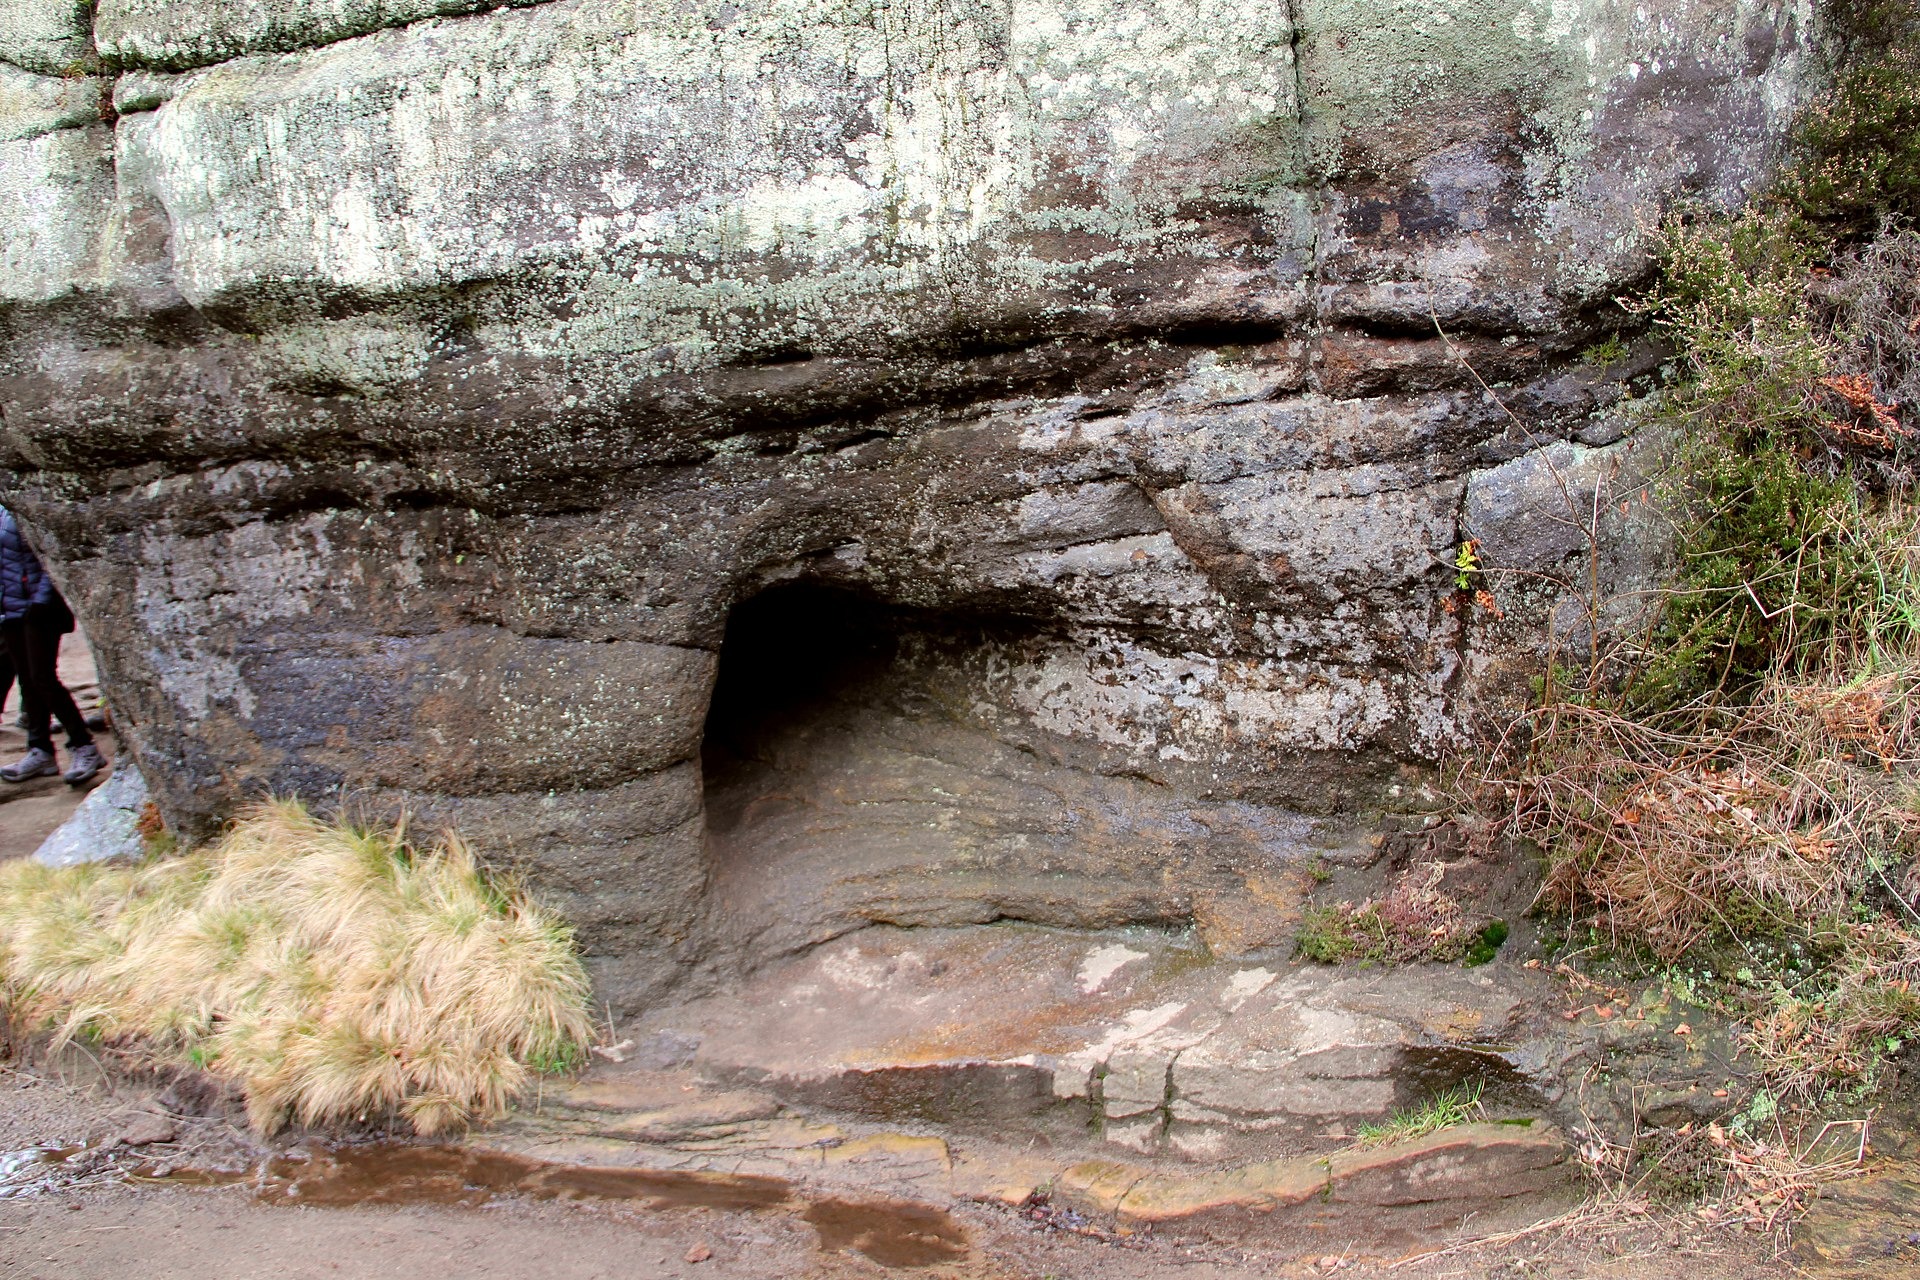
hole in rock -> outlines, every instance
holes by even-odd
[[[1098,717],[1147,700],[1151,667],[1132,672],[1041,617],[901,608],[816,585],[787,583],[735,606],[724,640],[703,749],[707,849],[720,941],[750,968],[866,926],[953,927],[1013,920],[1070,929],[1206,924],[1243,950],[1291,942],[1292,899],[1274,886],[1277,869],[1301,856],[1310,825],[1298,815],[1243,800],[1202,796],[1106,738]]]
[[[898,649],[900,623],[884,606],[847,592],[807,585],[781,585],[739,604],[730,616],[707,720],[702,759],[710,786],[776,757],[784,739],[819,730],[808,722],[832,717],[837,704],[871,699],[890,669]]]
[[[760,956],[786,953],[869,923],[966,924],[1012,916],[1032,919],[1021,882],[1030,835],[1057,823],[1066,781],[1048,786],[1050,767],[1019,741],[1018,718],[995,704],[1006,693],[1006,672],[1048,640],[1038,621],[894,607],[840,590],[787,583],[737,605],[729,621],[707,721],[703,754],[709,854],[725,925]]]

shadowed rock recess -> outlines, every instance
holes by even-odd
[[[603,998],[619,1010],[701,990],[865,925],[1193,926],[1215,956],[1285,944],[1315,857],[1338,863],[1419,794],[1426,768],[1533,669],[1549,631],[1578,639],[1590,557],[1611,597],[1655,568],[1629,428],[1659,351],[1611,336],[1614,297],[1648,271],[1645,226],[1676,198],[1731,204],[1765,177],[1816,65],[1806,5],[1745,0],[1001,0],[692,0],[206,0],[0,0],[0,488],[40,542],[99,651],[109,701],[170,825],[201,837],[243,798],[271,790],[405,808],[517,863],[578,925]],[[1456,588],[1455,553],[1475,538],[1496,609]]]

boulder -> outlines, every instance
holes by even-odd
[[[34,535],[100,651],[106,692],[170,828],[197,839],[263,791],[339,798],[462,827],[574,918],[604,999],[619,1010],[725,981],[867,924],[1193,925],[1221,952],[1260,950],[1288,937],[1312,858],[1416,800],[1436,758],[1525,682],[1554,618],[1599,617],[1555,472],[1578,449],[1581,499],[1632,500],[1633,405],[1653,356],[1587,355],[1627,321],[1610,301],[1648,270],[1647,224],[1677,197],[1731,204],[1767,177],[1818,54],[1795,6],[1752,0],[1637,7],[1613,2],[1346,0],[865,4],[426,0],[103,0],[94,31],[121,74],[111,94],[28,78],[4,95],[0,187],[0,492]],[[42,76],[89,39],[76,9],[7,0],[0,58]],[[1658,546],[1609,522],[1602,589],[1629,601]],[[1473,537],[1517,562],[1486,567],[1493,608],[1456,589],[1458,548]]]
[[[45,75],[64,75],[87,65],[93,52],[89,19],[92,7],[88,0],[0,0],[0,62]]]
[[[124,760],[116,765],[105,781],[94,788],[62,825],[49,834],[32,856],[41,865],[59,867],[101,862],[136,862],[145,855],[145,842],[138,825],[149,800],[149,791],[138,768]]]

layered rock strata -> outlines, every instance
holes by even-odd
[[[1677,198],[1729,203],[1764,177],[1812,73],[1805,6],[1756,0],[1417,0],[654,3],[650,0],[229,0],[200,6],[0,0],[0,487],[40,541],[100,652],[109,698],[169,823],[193,837],[262,791],[334,796],[456,824],[533,876],[579,923],[607,1000],[631,1008],[692,974],[734,971],[870,923],[1197,924],[1217,951],[1282,943],[1309,855],[1342,856],[1540,655],[1626,607],[1656,545],[1629,428],[1660,353],[1618,340],[1614,297],[1648,270],[1647,224]]]

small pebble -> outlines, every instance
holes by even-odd
[[[712,1251],[706,1243],[700,1242],[690,1247],[684,1256],[686,1263],[699,1263],[712,1258]]]

